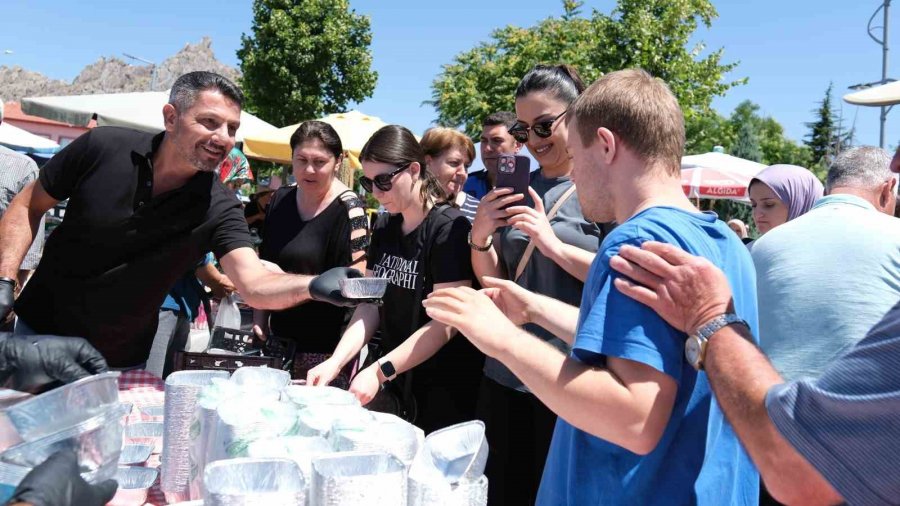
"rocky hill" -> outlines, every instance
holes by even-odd
[[[33,96],[105,93],[144,91],[150,90],[151,78],[151,65],[131,65],[117,57],[104,57],[85,67],[71,83],[60,80],[53,80],[39,73],[17,66],[9,67],[0,65],[0,94],[4,101],[17,101],[24,97]],[[240,76],[239,71],[220,62],[216,59],[211,48],[212,40],[205,36],[198,44],[188,44],[178,53],[162,62],[157,69],[157,81],[153,89],[160,91],[169,89],[176,78],[183,73],[196,70],[207,70],[219,73],[234,80]]]

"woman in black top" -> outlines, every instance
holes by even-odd
[[[333,267],[348,266],[362,270],[365,265],[365,250],[368,245],[367,224],[363,204],[336,176],[343,158],[341,141],[331,126],[320,121],[309,121],[301,124],[291,137],[293,173],[298,185],[279,189],[275,193],[267,212],[260,258],[277,264],[286,272],[302,274],[319,274]],[[265,336],[270,328],[272,335],[297,341],[293,373],[296,378],[305,378],[308,370],[324,360],[333,349],[347,320],[348,313],[345,308],[311,300],[292,308],[273,312],[256,310],[254,317],[260,335]],[[345,374],[340,382],[347,386],[349,376]]]
[[[412,370],[411,393],[417,405],[415,423],[427,432],[474,418],[477,389],[484,357],[463,336],[455,336],[455,330],[428,318],[420,302],[433,290],[444,287],[471,286],[473,276],[468,253],[467,236],[470,223],[457,209],[442,203],[444,194],[438,182],[425,169],[425,155],[412,133],[403,127],[391,125],[377,131],[363,149],[360,157],[365,175],[360,181],[386,209],[373,227],[372,240],[368,253],[367,276],[387,278],[389,282],[381,308],[371,304],[359,304],[333,356],[309,372],[307,382],[314,385],[328,384],[360,351],[378,328],[381,332],[381,346],[384,354],[379,361],[364,369],[354,379],[350,389],[365,405],[371,400],[384,382],[393,379],[384,373],[394,371],[399,374]],[[402,376],[396,380],[396,385],[407,385],[406,379]]]

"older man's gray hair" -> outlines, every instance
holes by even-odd
[[[883,149],[871,146],[860,146],[851,148],[839,154],[833,162],[829,170],[826,181],[826,191],[830,193],[834,188],[845,187],[872,190],[893,177],[890,167],[891,155]]]

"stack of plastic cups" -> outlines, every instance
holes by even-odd
[[[161,478],[160,487],[169,503],[185,501],[190,498],[191,469],[189,455],[191,426],[195,419],[195,412],[198,396],[203,387],[210,384],[214,378],[229,378],[228,371],[180,371],[172,374],[166,379],[165,392],[163,451],[161,458]]]

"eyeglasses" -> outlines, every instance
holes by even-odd
[[[391,191],[392,187],[392,181],[395,176],[408,168],[412,162],[410,162],[386,174],[380,174],[371,179],[364,176],[360,177],[359,182],[365,191],[372,194],[373,189],[373,185],[383,192]]]
[[[552,133],[552,128],[553,124],[566,114],[567,110],[564,111],[552,119],[538,122],[531,127],[527,127],[520,123],[516,123],[513,127],[508,130],[508,133],[513,136],[516,141],[522,143],[526,143],[529,138],[529,130],[533,131],[536,136],[540,138],[548,138]]]

